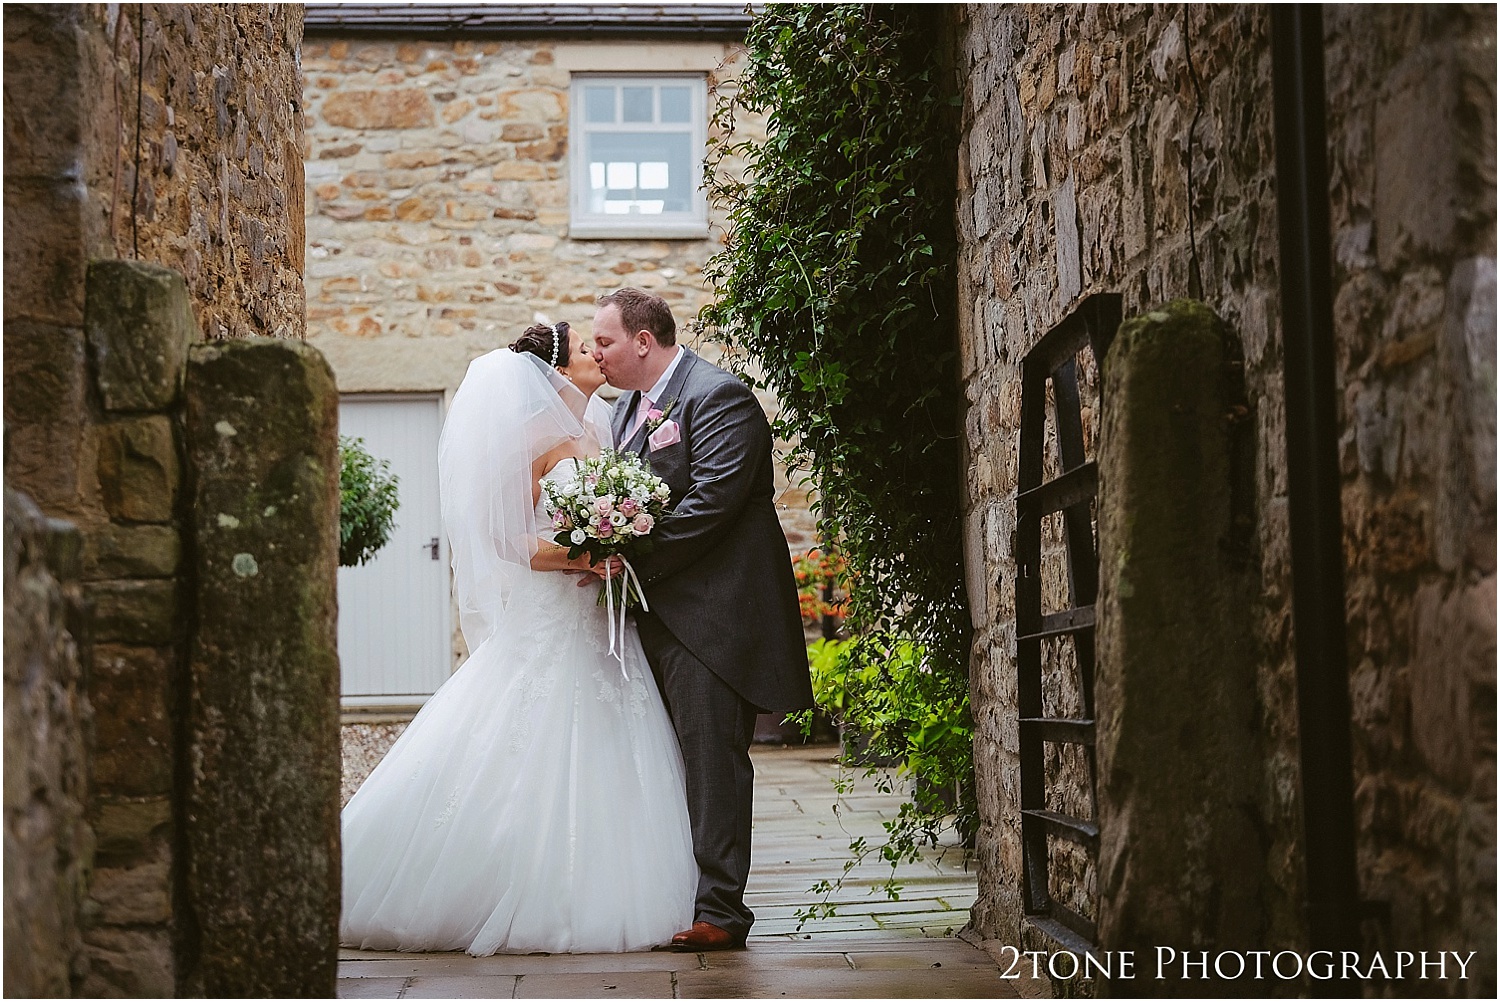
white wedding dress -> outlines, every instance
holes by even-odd
[[[608,651],[609,625],[595,585],[579,587],[574,574],[529,571],[511,585],[517,593],[484,629],[488,635],[418,714],[343,811],[343,909],[339,939],[346,946],[375,950],[549,953],[621,952],[661,946],[691,924],[698,873],[692,850],[680,750],[632,624],[623,638],[624,668]],[[547,477],[571,476],[574,462],[565,459]]]

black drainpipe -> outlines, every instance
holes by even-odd
[[[1271,10],[1277,207],[1279,227],[1289,509],[1293,586],[1293,610],[1306,864],[1306,905],[1312,950],[1358,949],[1360,909],[1355,853],[1350,705],[1346,651],[1340,477],[1337,456],[1329,194],[1321,4],[1274,5]],[[1311,989],[1345,994],[1337,980],[1314,981]]]

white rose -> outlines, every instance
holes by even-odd
[[[627,521],[624,515],[617,511],[615,511],[609,517],[612,524],[617,528],[625,525]]]
[[[670,497],[670,487],[664,482],[657,485],[654,492],[657,497],[664,499]]]
[[[571,542],[575,545],[581,545],[586,541],[587,537],[586,533],[581,529],[574,529],[570,535]]]

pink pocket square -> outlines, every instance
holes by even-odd
[[[679,442],[681,438],[678,425],[670,419],[665,421],[648,437],[651,452]]]

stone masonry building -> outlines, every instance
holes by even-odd
[[[331,360],[344,398],[344,431],[361,437],[400,477],[403,507],[392,543],[369,565],[342,573],[341,621],[348,706],[407,710],[425,697],[466,653],[449,609],[443,537],[436,516],[434,458],[441,414],[472,358],[513,341],[534,320],[569,321],[587,338],[597,297],[627,284],[661,295],[671,305],[684,342],[717,361],[719,346],[702,342],[689,326],[712,294],[702,269],[725,235],[699,187],[703,157],[717,134],[711,120],[716,99],[733,88],[735,60],[748,17],[740,8],[699,4],[656,7],[308,5],[302,67],[305,76],[308,338]],[[791,550],[801,551],[816,542],[805,494],[778,469],[778,503]],[[401,635],[380,639],[380,625],[400,617]]]
[[[1118,293],[1127,318],[1192,294],[1225,320],[1242,357],[1254,447],[1253,536],[1260,597],[1253,608],[1260,759],[1245,762],[1259,827],[1259,946],[1305,950],[1301,803],[1293,662],[1269,8],[1249,5],[959,5],[954,21],[963,121],[958,153],[959,305],[967,427],[968,582],[974,625],[972,684],[982,825],[979,836],[980,897],[972,921],[982,935],[1012,942],[1026,934],[1018,789],[1015,544],[1021,357],[1091,293]],[[1470,981],[1406,982],[1400,993],[1492,994],[1495,984],[1495,10],[1487,5],[1324,7],[1338,406],[1359,882],[1364,897],[1380,903],[1368,948],[1478,951]],[[1093,864],[1054,839],[1053,892],[1093,917],[1102,881]],[[1043,584],[1051,610],[1068,605],[1061,523],[1053,522],[1044,543]],[[1048,757],[1049,783],[1087,798],[1085,763],[1056,749]],[[1083,353],[1084,426],[1090,457],[1098,434],[1098,361]],[[1049,700],[1077,699],[1067,683],[1055,682]]]

